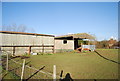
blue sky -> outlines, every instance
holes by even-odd
[[[2,24],[5,25],[10,25],[15,23],[18,25],[23,24],[30,28],[32,28],[34,29],[36,33],[44,34],[48,34],[61,35],[71,33],[88,33],[96,36],[97,38],[97,40],[101,40],[108,39],[112,36],[114,37],[118,37],[118,3],[116,2],[3,2],[2,7]]]

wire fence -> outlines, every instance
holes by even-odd
[[[7,51],[7,53],[3,53],[2,58],[2,67],[4,70],[8,70],[9,72],[13,73],[14,76],[19,78],[20,80],[21,78],[23,67],[23,62],[22,64],[23,61],[20,62],[19,59],[15,59],[11,57],[11,56]],[[38,69],[30,66],[28,64],[27,66],[27,62],[26,64],[25,62],[23,75],[22,79],[24,80],[25,79],[27,81],[33,79],[42,79],[42,80],[46,79],[44,80],[49,79],[53,79],[53,73],[48,72],[44,71],[43,70],[45,66],[42,67]],[[58,74],[57,76],[56,74],[56,78],[59,78]],[[8,63],[7,64],[7,60],[8,58]],[[8,57],[7,56],[8,53]]]

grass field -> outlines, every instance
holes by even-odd
[[[1,73],[0,74],[0,78],[2,78],[5,80],[3,81],[8,81],[8,79],[15,79],[17,80],[15,81],[19,81],[16,79],[19,79],[21,79],[16,76],[14,76],[14,74],[10,72],[6,72],[6,70],[2,69],[1,65],[0,67]],[[1,77],[1,76],[2,76],[3,77]]]
[[[66,73],[70,73],[71,77],[74,79],[117,79],[118,77],[118,64],[112,62],[104,59],[99,56],[94,52],[83,53],[79,53],[69,52],[71,53],[65,52],[67,53],[58,53],[50,55],[50,54],[41,55],[37,55],[29,56],[31,57],[25,60],[27,61],[31,61],[30,64],[33,67],[35,67],[39,69],[41,67],[45,65],[45,66],[44,70],[52,73],[53,71],[53,65],[56,65],[57,71],[57,75],[60,75],[61,70],[63,70],[63,75],[64,77]],[[97,49],[98,52],[102,55],[110,59],[118,62],[118,50],[116,49]]]

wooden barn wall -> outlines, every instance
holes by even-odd
[[[74,40],[67,40],[67,43],[65,44],[64,45],[63,40],[57,40],[59,39],[55,40],[55,52],[59,52],[70,51],[74,50]]]
[[[48,45],[54,45],[54,37],[44,36],[38,36],[30,35],[26,35],[12,34],[1,34],[3,35],[0,34],[2,37],[2,45],[14,45],[12,46],[17,45],[43,45],[41,44]]]
[[[54,47],[54,37],[46,36],[42,36],[28,35],[14,34],[10,34],[0,33],[1,38],[0,36],[1,39],[2,37],[1,41],[0,46],[18,46],[16,45],[21,46],[25,46],[30,45],[28,46],[37,45],[53,45]],[[17,54],[23,54],[28,52],[28,47],[15,47],[16,53]],[[32,52],[44,52],[42,50],[43,48],[41,47],[32,47],[31,50]],[[44,47],[44,51],[45,52],[53,52],[53,47]],[[13,50],[13,47],[2,47],[1,50],[7,50],[11,52],[12,54]]]

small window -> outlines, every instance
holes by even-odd
[[[63,40],[63,44],[67,44],[67,40]]]

